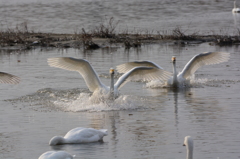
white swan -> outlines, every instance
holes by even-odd
[[[119,78],[115,84],[114,83],[114,69],[110,69],[111,78],[111,82],[110,87],[105,86],[100,80],[100,79],[95,71],[87,60],[68,57],[58,57],[56,58],[50,58],[48,59],[48,63],[50,66],[64,69],[72,71],[76,71],[80,73],[84,79],[86,84],[91,92],[95,93],[96,92],[103,94],[109,94],[111,98],[112,97],[116,98],[119,94],[118,89],[120,89],[123,85],[132,80],[142,80],[146,81],[157,80],[164,80],[170,77],[170,74],[166,71],[159,69],[158,69],[151,67],[144,67],[142,66],[133,68],[128,71]]]
[[[237,8],[236,5],[236,1],[234,1],[234,8],[232,10],[233,13],[240,13],[240,8]]]
[[[8,74],[10,73],[0,72],[0,83],[14,84],[18,84],[20,82],[20,78],[14,75]]]
[[[191,136],[186,136],[184,140],[184,142],[183,146],[186,146],[187,151],[187,155],[186,159],[193,159],[193,148],[194,144],[193,146],[193,140]]]
[[[60,136],[55,136],[50,140],[49,145],[54,146],[52,145],[70,144],[76,144],[85,143],[94,142],[103,141],[103,137],[107,135],[107,129],[103,129],[97,130],[98,129],[88,128],[78,127],[69,131],[64,137]]]
[[[185,86],[189,83],[190,79],[192,76],[197,70],[199,68],[202,66],[207,65],[216,64],[228,61],[230,56],[230,54],[225,52],[207,52],[199,54],[198,54],[193,57],[185,66],[181,72],[177,74],[176,67],[176,57],[172,57],[173,67],[173,76],[167,81],[167,85],[173,87],[180,87]],[[152,67],[161,68],[161,67],[154,63],[149,61],[139,61],[135,62],[131,62],[116,66],[119,73],[123,73],[134,67],[139,66],[145,66]]]
[[[72,159],[76,156],[74,155],[72,155],[64,151],[48,151],[44,153],[37,159]]]

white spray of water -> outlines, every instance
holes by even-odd
[[[188,81],[189,82],[183,83],[179,86],[182,88],[186,87],[187,88],[195,88],[204,87],[204,85],[208,85],[208,83],[212,80],[205,79],[207,78],[203,79],[195,79],[194,77],[192,78]],[[147,89],[148,88],[168,88],[171,86],[167,85],[167,83],[164,83],[160,81],[152,81],[146,84]]]
[[[82,111],[104,111],[123,110],[143,109],[147,109],[144,106],[143,101],[146,99],[142,98],[133,96],[125,95],[120,95],[117,99],[113,100],[109,100],[109,99],[102,96],[92,95],[88,93],[80,93],[79,97],[77,99],[71,100],[65,100],[61,99],[54,102],[54,107],[57,107],[65,111],[77,112]]]

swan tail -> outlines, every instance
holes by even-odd
[[[106,129],[100,129],[100,131],[104,133],[106,135],[108,135],[108,130]]]

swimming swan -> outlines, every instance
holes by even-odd
[[[234,8],[232,10],[233,13],[240,13],[240,8],[237,8],[236,5],[236,1],[234,1]]]
[[[206,53],[201,53],[194,56],[185,66],[181,72],[177,74],[176,67],[176,57],[173,56],[172,58],[173,68],[173,75],[169,80],[168,78],[167,84],[172,87],[178,87],[185,86],[185,84],[189,82],[191,76],[202,66],[207,65],[216,64],[228,61],[230,56],[230,54],[225,52],[204,52]],[[161,68],[161,67],[154,63],[150,61],[139,61],[135,62],[131,62],[116,66],[119,73],[123,73],[127,71],[133,67],[140,66],[145,66],[152,67]]]
[[[110,68],[111,82],[110,87],[105,86],[100,80],[100,79],[95,71],[88,61],[83,59],[78,59],[70,57],[58,57],[56,58],[48,58],[48,63],[51,67],[55,67],[60,68],[71,71],[76,71],[80,73],[85,81],[86,84],[91,92],[96,93],[94,92],[99,92],[103,94],[109,94],[111,98],[112,97],[116,98],[119,94],[118,89],[120,89],[123,85],[132,80],[142,80],[146,81],[157,80],[164,80],[170,77],[170,74],[166,71],[159,69],[158,69],[151,67],[145,67],[141,66],[132,68],[120,77],[114,85],[114,69]]]
[[[9,74],[4,72],[0,72],[0,83],[13,84],[18,84],[20,82],[20,78],[14,75]]]
[[[44,153],[37,159],[72,159],[76,156],[74,155],[72,155],[64,151],[48,151]]]
[[[55,136],[50,140],[49,145],[54,146],[52,145],[70,144],[76,144],[85,143],[94,142],[103,141],[103,137],[107,135],[107,129],[103,129],[97,130],[98,129],[88,128],[78,127],[71,130],[63,137],[59,136]]]
[[[184,140],[184,142],[183,146],[186,146],[187,151],[187,155],[186,159],[193,159],[193,148],[194,144],[193,146],[193,140],[191,136],[186,136]]]

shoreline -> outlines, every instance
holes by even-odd
[[[91,50],[106,47],[111,47],[112,44],[116,45],[123,46],[127,49],[134,47],[139,47],[143,44],[150,44],[163,43],[170,42],[174,44],[181,44],[185,45],[190,44],[198,44],[206,42],[209,42],[210,45],[240,45],[240,36],[215,35],[204,35],[204,36],[192,34],[193,35],[187,35],[183,34],[179,29],[177,34],[168,35],[164,35],[140,34],[108,34],[96,35],[83,32],[82,34],[66,34],[44,33],[40,33],[18,32],[0,32],[0,49],[21,50],[30,50],[36,47],[42,47],[65,48],[75,48],[79,49],[82,48],[85,50]]]

